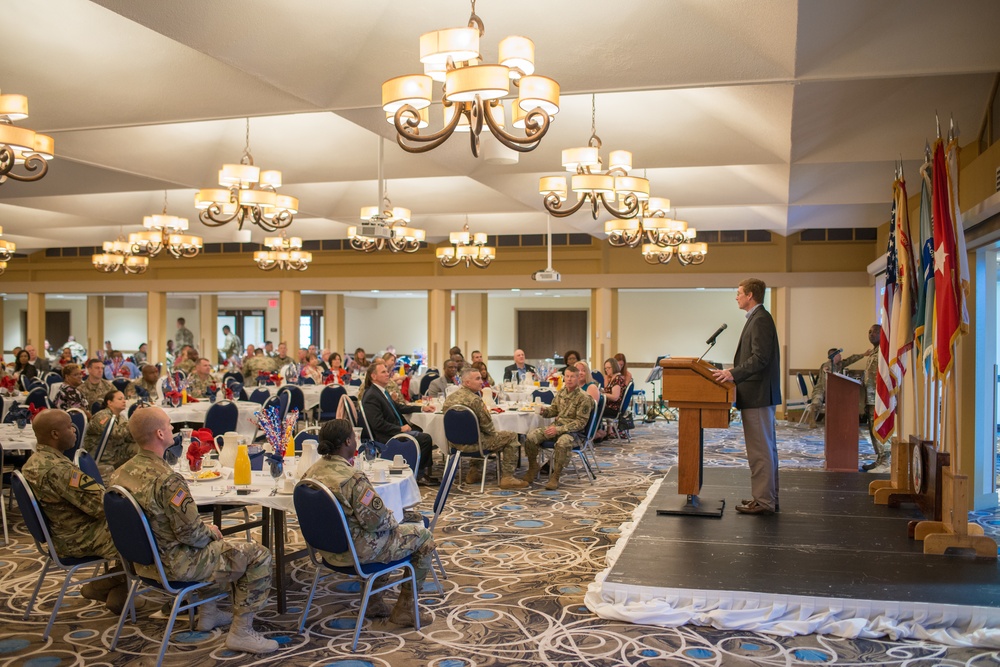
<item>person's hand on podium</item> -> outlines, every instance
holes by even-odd
[[[733,376],[730,370],[726,369],[721,370],[716,370],[712,372],[713,378],[718,382],[734,382]]]

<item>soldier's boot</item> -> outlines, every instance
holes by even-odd
[[[126,578],[122,575],[115,577],[110,577],[90,582],[82,586],[80,590],[81,596],[89,600],[102,601],[106,600],[110,591],[120,585],[124,585]]]
[[[482,472],[482,467],[478,467],[470,464],[470,466],[467,472],[465,479],[465,484],[475,484],[481,480]]]
[[[414,597],[411,583],[407,581],[402,586],[399,598],[393,608],[389,617],[389,622],[402,627],[415,627],[415,622],[413,606],[414,606]],[[419,618],[421,626],[432,624],[432,616],[427,612],[421,610]]]
[[[548,481],[545,486],[545,490],[555,490],[559,488],[559,482],[562,468],[557,466],[553,465]]]
[[[121,614],[123,610],[128,596],[129,588],[128,584],[124,581],[113,587],[108,593],[105,600],[105,605],[108,610],[117,615]],[[132,601],[136,611],[142,610],[146,604],[145,600],[137,597]]]
[[[389,616],[391,612],[389,607],[384,598],[385,590],[372,594],[369,598],[365,613],[365,618],[374,619],[385,618]],[[389,575],[382,575],[375,579],[372,588],[377,588],[386,584],[389,579]]]
[[[517,478],[510,474],[501,478],[499,485],[499,489],[512,490],[522,489],[529,486],[528,482]]]
[[[270,653],[276,651],[279,646],[276,641],[265,637],[253,629],[254,612],[249,611],[235,613],[226,641],[226,647],[232,650],[257,654]]]
[[[219,610],[215,601],[211,601],[198,607],[198,616],[197,629],[203,632],[207,632],[219,627],[230,624],[233,617],[231,613]]]
[[[520,479],[529,484],[534,482],[538,476],[540,468],[536,458],[536,460],[529,462],[529,466],[526,472]]]

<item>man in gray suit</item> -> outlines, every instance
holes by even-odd
[[[739,284],[736,298],[739,308],[746,312],[746,323],[741,334],[732,369],[715,371],[714,376],[717,381],[733,381],[736,385],[736,406],[741,412],[751,477],[752,499],[744,501],[736,507],[737,512],[748,514],[772,514],[778,510],[778,458],[776,446],[775,406],[781,402],[779,346],[775,324],[771,316],[761,305],[766,287],[763,281],[756,279],[746,279]]]

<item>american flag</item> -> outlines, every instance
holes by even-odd
[[[885,276],[885,283],[880,314],[881,326],[881,333],[879,345],[878,374],[876,381],[875,412],[873,434],[882,444],[894,433],[896,406],[893,378],[890,368],[890,351],[892,302],[897,292],[898,260],[895,237],[896,201],[894,196],[892,207],[891,220],[887,252],[887,262]]]

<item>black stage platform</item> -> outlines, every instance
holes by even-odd
[[[968,632],[1000,625],[1000,580],[997,561],[964,556],[924,556],[921,544],[907,538],[907,521],[921,518],[915,507],[895,509],[875,505],[868,493],[869,481],[887,477],[861,473],[790,470],[780,472],[780,513],[768,516],[743,516],[733,509],[740,500],[749,497],[749,471],[744,468],[706,468],[702,495],[727,499],[722,518],[658,515],[655,510],[676,495],[676,467],[637,511],[642,516],[609,557],[610,566],[592,586],[587,603],[601,616],[627,618],[631,608],[646,623],[658,603],[670,619],[684,618],[680,608],[690,603],[690,622],[704,622],[708,613],[711,626],[726,627],[718,618],[768,608],[767,619],[781,625],[775,606],[795,611],[783,620],[794,623],[821,613],[838,624],[876,619],[880,626],[919,624],[935,616],[955,630],[964,623]]]

